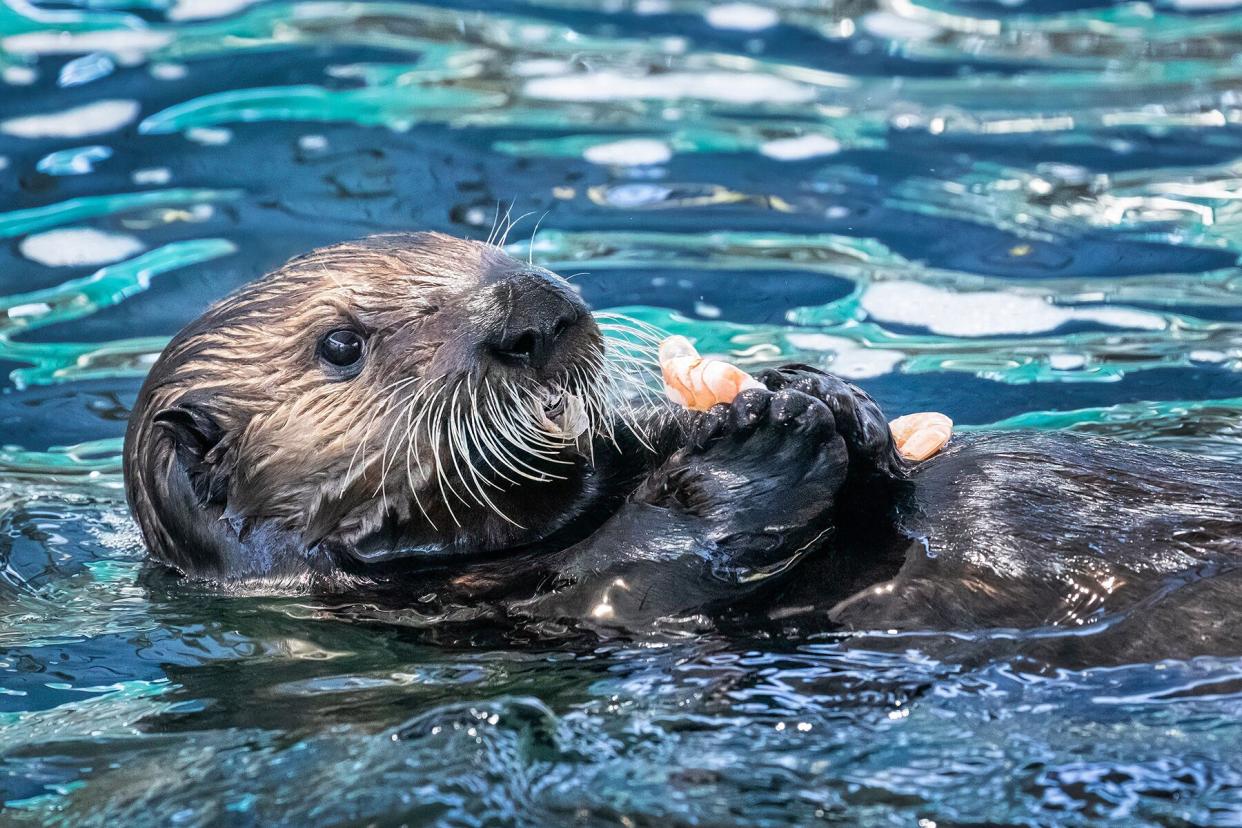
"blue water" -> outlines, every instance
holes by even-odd
[[[755,824],[1242,824],[1242,654],[1145,664],[1036,662],[1013,629],[932,636],[773,638],[769,635],[573,641],[444,640],[424,617],[305,598],[224,598],[148,572],[120,490],[118,451],[129,404],[162,342],[217,297],[314,245],[384,230],[432,228],[482,239],[499,213],[529,214],[508,237],[511,249],[570,275],[596,307],[621,308],[748,366],[803,360],[858,380],[891,412],[942,409],[965,428],[1070,429],[1162,444],[1242,463],[1242,7],[1227,0],[1109,3],[1090,0],[874,0],[715,5],[695,0],[559,0],[414,4],[211,0],[5,0],[0,10],[0,779],[3,824]],[[1091,636],[1092,625],[1038,634]]]

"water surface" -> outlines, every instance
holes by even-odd
[[[560,0],[415,4],[222,0],[4,0],[0,13],[0,603],[0,821],[15,824],[523,823],[528,824],[1097,824],[1239,824],[1242,820],[1242,654],[1145,664],[1068,664],[1023,656],[1025,633],[1003,630],[936,637],[695,636],[623,641],[443,640],[426,617],[292,597],[227,598],[184,587],[143,569],[141,544],[124,506],[117,455],[128,407],[161,344],[215,298],[312,246],[379,231],[431,228],[482,239],[500,210],[529,215],[508,237],[512,250],[570,275],[595,307],[620,308],[749,366],[804,360],[858,380],[891,412],[942,409],[967,428],[1079,429],[1242,462],[1242,8],[1226,0],[1112,3],[1089,0],[785,0],[760,6],[692,0]],[[1094,617],[1085,626],[1037,631],[1044,637],[1093,635]]]

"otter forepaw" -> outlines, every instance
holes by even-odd
[[[751,432],[765,419],[771,403],[772,393],[767,391],[749,390],[739,394],[732,403],[721,403],[694,417],[689,427],[687,449],[702,451],[726,435],[741,436]]]
[[[834,416],[825,403],[793,388],[780,391],[748,390],[738,395],[732,403],[717,405],[695,418],[686,444],[647,483],[638,498],[657,505],[675,505],[700,514],[714,511],[770,514],[772,518],[799,512],[804,506],[813,511],[831,508],[833,497],[845,479],[848,462],[845,445],[837,434]]]
[[[761,371],[756,378],[773,392],[796,390],[823,402],[832,413],[836,430],[844,441],[850,457],[851,474],[875,472],[890,476],[898,475],[904,467],[885,416],[879,406],[865,391],[837,377],[806,365],[795,364]]]
[[[757,437],[761,442],[784,441],[783,433],[788,430],[812,444],[829,440],[836,430],[834,414],[824,403],[796,389],[789,389],[784,391],[750,390],[741,392],[732,403],[716,405],[696,418],[691,425],[687,447],[693,451],[703,451],[724,438],[730,438],[733,442]],[[776,427],[778,431],[763,434],[763,426]]]

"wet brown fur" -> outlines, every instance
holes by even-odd
[[[228,505],[218,516],[242,538],[257,521],[297,536],[306,548],[328,538],[345,545],[378,530],[385,521],[400,523],[423,520],[408,490],[425,472],[399,455],[410,396],[430,381],[452,381],[461,362],[453,336],[465,326],[488,323],[503,307],[484,298],[488,273],[510,273],[518,264],[496,247],[439,234],[423,233],[378,237],[331,246],[300,257],[217,303],[173,340],[156,363],[140,393],[125,441],[126,492],[152,556],[184,571],[192,571],[197,528],[173,525],[185,510],[175,505],[176,442],[156,415],[186,407],[205,417],[220,436],[199,463],[210,479],[194,481],[205,500]],[[315,350],[321,337],[344,323],[368,330],[368,359],[360,375],[349,381],[332,381],[316,365]],[[483,546],[513,544],[516,528],[475,508],[465,537]],[[439,492],[428,491],[423,501],[442,534],[461,518],[447,515]]]

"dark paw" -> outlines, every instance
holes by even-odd
[[[771,508],[781,509],[788,504],[791,488],[819,503],[829,503],[846,476],[848,464],[846,448],[836,431],[834,414],[824,402],[793,388],[779,391],[749,390],[741,393],[732,403],[717,405],[694,420],[686,446],[670,459],[667,470],[678,494],[675,500],[683,505],[698,501],[726,504],[736,499],[735,508],[743,509],[769,499]]]
[[[769,369],[759,373],[756,378],[774,392],[797,391],[823,402],[832,413],[836,430],[844,441],[849,455],[852,475],[876,473],[886,476],[900,476],[904,464],[897,451],[884,413],[868,394],[850,383],[806,365],[789,365],[778,369]]]
[[[703,450],[727,434],[741,435],[751,432],[766,417],[773,395],[768,391],[748,390],[740,393],[731,404],[719,404],[697,416],[690,422],[687,447],[693,450]]]
[[[821,401],[796,389],[788,389],[777,392],[753,389],[740,393],[731,404],[718,404],[702,414],[691,424],[687,448],[702,452],[727,437],[732,442],[755,440],[771,444],[787,442],[792,437],[802,438],[809,444],[828,441],[835,433],[835,419],[830,409]]]
[[[701,560],[708,560],[714,579],[733,583],[756,581],[782,570],[812,547],[831,527],[838,492],[847,478],[848,458],[845,444],[837,432],[833,413],[823,401],[793,388],[775,391],[755,389],[743,392],[730,404],[716,406],[692,419],[687,445],[676,452],[633,493],[634,502],[671,511],[702,540]]]

